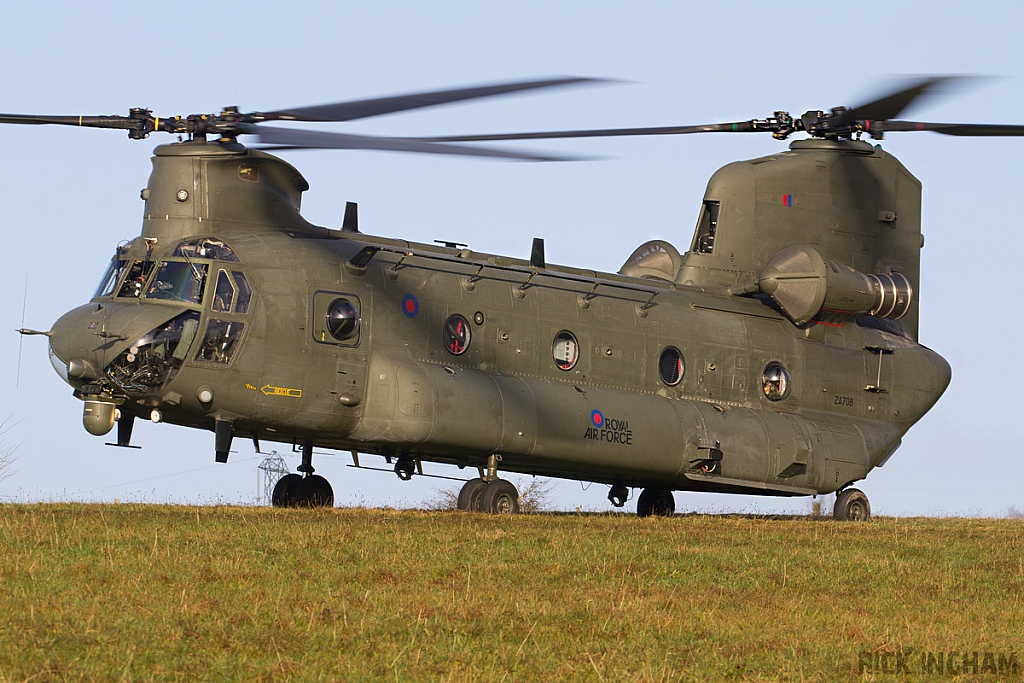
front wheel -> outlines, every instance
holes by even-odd
[[[292,473],[286,475],[279,479],[274,489],[272,496],[272,506],[282,508],[295,507],[296,503],[296,488],[302,481],[302,476]]]
[[[852,488],[844,490],[838,494],[834,508],[834,519],[840,521],[869,521],[871,516],[869,501],[866,495],[858,489]]]
[[[330,484],[324,477],[317,475],[311,475],[301,480],[295,488],[296,505],[314,508],[325,507],[330,508],[334,506],[333,490]]]

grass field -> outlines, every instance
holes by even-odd
[[[524,515],[512,518],[463,513],[346,509],[324,511],[116,505],[0,505],[0,681],[127,680],[519,681],[832,680],[1024,680],[1012,657],[1024,664],[1024,524],[1021,520],[877,519],[865,525],[821,520],[702,516],[639,519],[628,515]],[[911,676],[888,674],[901,660]],[[945,654],[941,670],[923,668]]]

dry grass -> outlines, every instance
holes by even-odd
[[[818,520],[691,516],[645,520],[625,515],[533,515],[510,518],[464,513],[342,509],[329,511],[62,504],[0,507],[0,680],[343,680],[526,681],[854,680],[860,651],[897,649],[1020,651],[1024,622],[1024,525],[1015,520],[878,519],[866,525]]]

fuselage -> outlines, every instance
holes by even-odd
[[[235,436],[480,468],[498,454],[503,470],[630,486],[789,495],[832,492],[862,478],[892,455],[904,433],[938,400],[951,378],[948,363],[893,322],[862,314],[796,324],[769,298],[691,284],[701,267],[731,285],[765,258],[729,272],[714,264],[714,246],[704,250],[676,281],[582,270],[310,226],[298,215],[299,195],[308,186],[297,172],[276,158],[235,146],[169,145],[156,150],[142,235],[115,255],[110,275],[90,303],[62,316],[51,332],[54,365],[86,403],[86,426],[97,435],[112,427],[114,418],[154,417],[172,423]],[[721,216],[752,221],[753,212],[713,196],[714,180],[708,192]],[[730,234],[719,225],[718,242],[726,245]]]

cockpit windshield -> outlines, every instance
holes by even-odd
[[[195,263],[188,261],[166,261],[161,264],[146,293],[146,299],[167,300],[195,304],[201,304],[207,275],[207,264]]]
[[[128,262],[128,254],[132,245],[128,242],[122,242],[116,249],[115,253],[108,265],[106,270],[100,282],[93,295],[93,298],[109,296],[113,294],[117,284],[123,274]]]
[[[119,258],[120,254],[120,249],[119,254],[114,256],[109,263],[107,268],[100,282],[93,295],[93,298],[110,296],[113,292],[114,288],[120,277],[126,262],[123,258]]]
[[[118,291],[116,296],[120,298],[137,298],[141,295],[150,274],[153,268],[153,261],[134,261],[129,268],[127,276]]]

